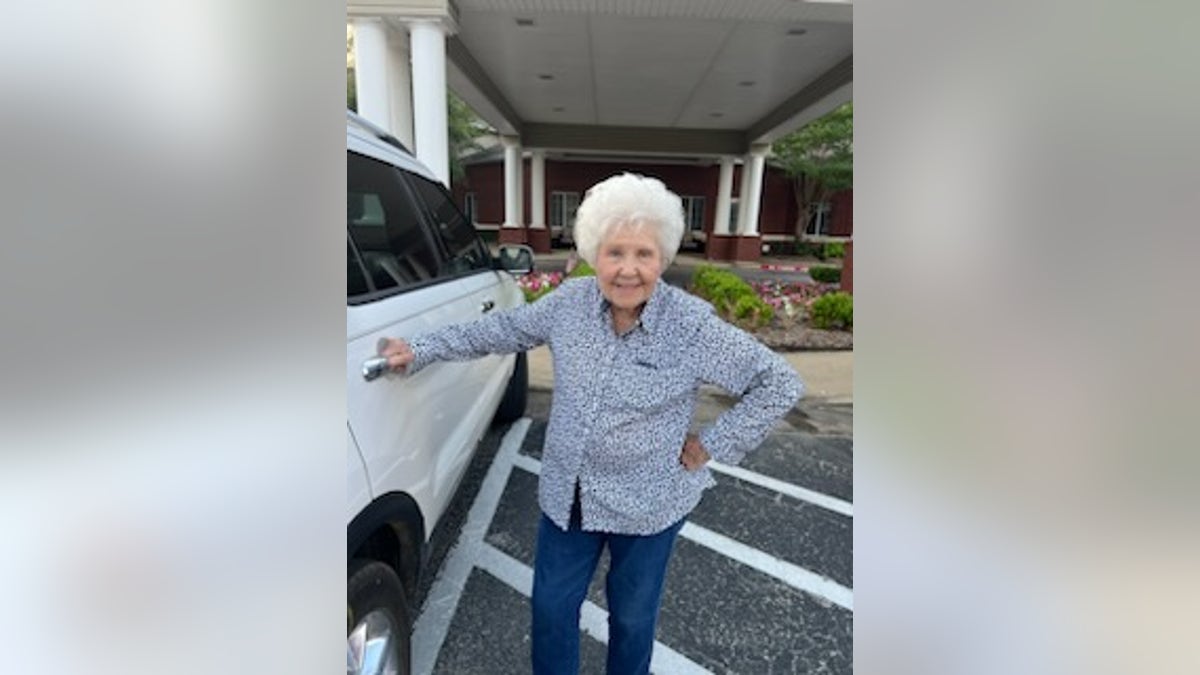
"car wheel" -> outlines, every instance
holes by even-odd
[[[411,671],[411,621],[402,583],[392,568],[381,562],[368,560],[355,560],[351,565],[347,585],[347,675],[409,675]]]
[[[503,398],[494,417],[494,421],[501,424],[513,422],[523,416],[526,408],[528,385],[528,369],[527,354],[523,352],[518,354],[515,369],[509,381]]]

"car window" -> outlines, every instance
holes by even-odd
[[[348,237],[347,244],[348,249],[347,284],[347,293],[348,299],[367,294],[370,290],[367,279],[359,258],[353,247]]]
[[[415,174],[408,174],[409,181],[425,207],[439,239],[444,248],[448,264],[443,274],[456,274],[475,269],[490,269],[490,254],[470,222],[457,207],[450,196],[441,185]]]
[[[434,278],[440,267],[439,255],[421,222],[421,217],[400,177],[399,170],[388,164],[348,151],[347,160],[347,206],[348,232],[359,255],[372,291],[408,286]]]

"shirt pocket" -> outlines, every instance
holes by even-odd
[[[643,360],[636,360],[618,366],[613,374],[612,386],[611,390],[619,407],[646,412],[650,412],[674,403],[694,388],[694,382],[682,368],[675,366],[668,367]]]

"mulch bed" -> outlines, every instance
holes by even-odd
[[[751,332],[754,336],[767,346],[776,351],[800,351],[813,350],[820,351],[853,350],[853,332],[837,330],[826,330],[811,328],[802,323],[794,323],[790,325],[775,320],[770,326]]]

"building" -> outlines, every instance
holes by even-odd
[[[715,230],[721,165],[710,161],[650,161],[633,158],[559,155],[544,158],[544,205],[549,243],[558,246],[570,244],[574,212],[588,187],[614,174],[626,171],[657,177],[683,198],[688,228],[684,238],[684,249],[703,250],[713,258],[754,259],[754,253],[711,250],[706,246]],[[480,230],[505,243],[530,243],[529,228],[503,230],[504,214],[504,166],[501,152],[491,149],[464,159],[465,178],[452,184],[455,199]],[[769,163],[765,166],[760,211],[760,251],[768,247],[783,251],[793,250],[798,209],[791,179]],[[852,236],[852,191],[848,190],[834,195],[824,209],[807,223],[805,238],[815,240],[845,240]],[[740,208],[741,165],[734,165],[729,215],[731,230],[736,232]],[[522,212],[532,213],[532,191],[527,181],[522,187]],[[524,157],[521,175],[530,175],[532,158]]]

